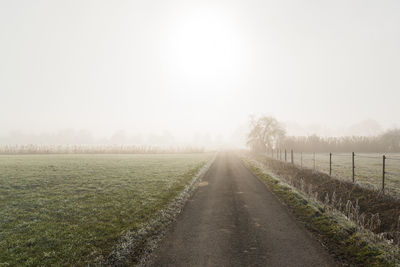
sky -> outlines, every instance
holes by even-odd
[[[16,131],[28,134],[53,133],[69,129],[88,132],[100,139],[117,133],[171,135],[177,140],[191,140],[199,136],[211,136],[215,139],[226,140],[243,130],[250,114],[275,116],[279,120],[298,128],[312,125],[332,129],[350,128],[365,120],[375,121],[385,129],[400,126],[400,1],[359,0],[315,1],[284,0],[276,1],[235,0],[223,1],[132,1],[75,0],[69,1],[1,0],[0,6],[0,136]]]

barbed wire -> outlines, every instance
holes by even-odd
[[[400,158],[398,158],[386,157],[386,160],[391,160],[400,161]]]
[[[355,157],[356,158],[363,158],[378,159],[382,159],[382,157],[378,156],[368,156],[356,154]]]
[[[398,158],[400,159],[400,156],[393,155],[391,154],[386,154],[387,157]]]
[[[352,160],[353,153],[309,153],[293,152],[293,162],[296,166],[329,174],[329,167],[331,167],[331,176],[334,177],[345,180],[351,180],[353,166],[355,170],[355,181],[362,183],[380,187],[378,184],[382,178],[383,158],[385,154],[386,163],[385,174],[389,179],[386,183],[389,189],[395,192],[400,191],[400,187],[392,182],[400,178],[400,154],[391,155],[391,154],[366,153],[354,154],[355,162],[354,166]],[[292,163],[291,151],[287,155],[287,163]],[[283,153],[277,159],[285,162]],[[330,155],[332,156],[331,161],[330,160]]]
[[[352,157],[352,154],[340,154],[332,153],[332,156],[347,157]]]

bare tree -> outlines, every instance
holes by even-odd
[[[275,118],[267,116],[262,116],[259,118],[253,117],[255,116],[250,116],[249,123],[250,121],[250,131],[247,140],[247,144],[253,151],[264,152],[270,149],[275,149],[279,148],[283,144],[283,140],[285,136],[285,130]]]

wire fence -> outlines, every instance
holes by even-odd
[[[333,177],[354,182],[373,189],[382,190],[382,192],[400,196],[400,154],[392,153],[382,155],[377,153],[311,153],[295,152],[292,150],[273,150],[266,153],[269,157],[286,162],[294,164],[302,168],[306,168],[325,173]]]

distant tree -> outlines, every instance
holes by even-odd
[[[284,147],[303,152],[362,152],[366,153],[383,152],[400,152],[400,129],[393,129],[377,136],[353,136],[331,137],[320,137],[315,135],[307,136],[286,136],[284,143]]]
[[[400,129],[392,129],[385,132],[385,133],[380,136],[381,144],[382,142],[383,146],[387,152],[396,152],[400,151]]]
[[[254,151],[260,152],[264,152],[270,149],[275,149],[282,146],[283,141],[286,133],[284,128],[281,125],[275,118],[267,116],[262,116],[258,118],[251,116],[249,120],[250,126],[250,131],[247,138],[247,145]]]
[[[250,131],[247,136],[247,145],[252,151],[263,152],[273,149],[292,149],[297,152],[356,152],[360,153],[395,152],[400,152],[400,129],[392,129],[387,131],[380,135],[371,136],[366,132],[366,136],[321,137],[316,135],[304,136],[286,136],[286,131],[274,117],[262,116],[258,118],[251,116],[249,120],[250,126]]]

